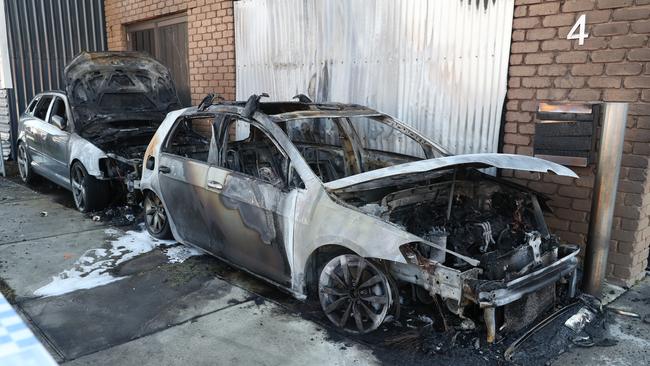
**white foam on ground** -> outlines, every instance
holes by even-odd
[[[203,255],[203,253],[197,249],[190,247],[182,245],[166,248],[164,251],[168,258],[169,263],[182,263],[191,257]]]
[[[35,291],[34,295],[43,297],[56,296],[82,289],[87,289],[108,284],[127,277],[115,277],[110,274],[109,270],[124,262],[137,256],[151,251],[158,246],[169,246],[177,243],[175,241],[165,240],[159,240],[152,237],[145,231],[128,231],[121,236],[109,242],[110,248],[91,249],[85,252],[75,263],[72,268],[64,271],[53,277],[51,282]],[[121,233],[114,229],[108,229],[104,232],[110,236],[116,236]]]

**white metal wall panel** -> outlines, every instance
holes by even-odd
[[[304,92],[317,101],[351,102],[370,106],[399,118],[455,153],[497,152],[502,109],[506,93],[506,83],[514,0],[243,0],[235,2],[236,67],[237,72],[236,89],[238,99],[244,100],[252,93],[268,92],[273,100],[285,100]]]

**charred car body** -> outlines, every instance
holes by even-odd
[[[571,170],[551,162],[525,156],[502,154],[478,154],[450,156],[443,149],[396,119],[360,105],[322,104],[307,102],[261,102],[255,94],[248,101],[203,105],[169,113],[147,149],[140,187],[144,192],[147,230],[156,237],[174,236],[178,241],[200,248],[273,283],[303,300],[310,293],[317,294],[325,314],[334,324],[351,332],[363,333],[376,329],[399,305],[399,287],[406,283],[462,318],[481,313],[487,327],[488,340],[493,342],[496,330],[521,327],[521,307],[526,308],[526,318],[533,318],[553,302],[557,290],[573,295],[578,246],[562,245],[549,233],[544,220],[545,198],[526,188],[481,172],[480,167],[534,171],[576,177]]]
[[[36,95],[20,118],[18,132],[18,151],[17,158],[21,178],[27,183],[36,173],[72,191],[77,208],[83,212],[101,209],[106,205],[117,190],[126,192],[124,185],[129,175],[139,174],[142,155],[155,132],[167,113],[180,107],[178,99],[169,71],[157,61],[143,54],[131,52],[80,53],[65,69],[66,90],[46,92]]]

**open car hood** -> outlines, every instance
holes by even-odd
[[[91,124],[118,121],[134,121],[143,120],[160,122],[169,111],[180,108],[180,103],[169,70],[159,62],[145,54],[137,52],[103,52],[91,53],[83,52],[73,59],[66,67],[64,73],[67,94],[75,120],[76,127],[81,131]]]
[[[570,169],[556,163],[541,159],[523,155],[488,153],[449,156],[417,161],[391,166],[354,175],[323,184],[330,191],[337,191],[371,182],[375,185],[381,185],[385,181],[400,180],[405,177],[425,174],[437,170],[450,169],[456,166],[464,166],[478,168],[487,168],[492,167],[496,168],[528,171],[545,173],[552,172],[558,175],[579,178],[576,174]]]

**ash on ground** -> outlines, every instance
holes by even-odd
[[[111,206],[103,210],[87,214],[93,221],[106,223],[113,226],[122,227],[129,227],[135,225],[143,220],[143,208],[137,205],[114,205],[116,206]]]
[[[610,314],[601,308],[591,308],[595,316],[579,330],[575,331],[566,326],[565,322],[587,305],[584,300],[577,300],[573,304],[558,306],[540,317],[531,327],[516,333],[506,334],[498,334],[494,344],[487,344],[485,328],[478,323],[476,329],[470,329],[458,322],[453,324],[449,323],[446,332],[440,317],[421,308],[404,308],[399,320],[386,323],[375,332],[358,337],[361,342],[373,345],[375,355],[383,362],[389,364],[429,365],[433,362],[438,365],[451,365],[455,366],[483,364],[488,365],[524,365],[529,366],[548,365],[561,354],[573,347],[605,347],[617,344],[609,335]],[[540,328],[519,345],[508,360],[504,355],[509,347],[541,321],[556,313],[561,309],[565,310],[545,326]]]

